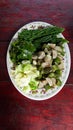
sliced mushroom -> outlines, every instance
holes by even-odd
[[[46,78],[47,83],[51,86],[53,85],[51,78]]]
[[[59,56],[60,60],[63,60],[64,58],[65,57],[60,54],[62,53],[58,53],[58,58]]]
[[[50,44],[50,46],[53,50],[55,48],[56,44]]]
[[[45,56],[45,52],[44,51],[40,51],[39,54],[38,59],[43,59]]]
[[[57,51],[56,50],[52,50],[53,59],[55,59],[57,56]]]
[[[38,88],[43,88],[44,86],[44,84],[40,81]]]
[[[59,69],[63,70],[64,68],[64,63],[62,61],[61,64],[57,67],[59,67]]]
[[[53,86],[57,85],[56,84],[56,79],[55,78],[51,78]]]
[[[43,88],[46,84],[47,86],[47,80],[42,80],[44,81],[40,81],[39,86],[39,88]]]
[[[46,55],[44,59],[46,63],[47,62],[50,62],[52,59],[51,55],[49,54],[47,55]]]
[[[48,62],[43,62],[41,65],[42,68],[50,67],[50,63]]]
[[[62,52],[62,48],[60,46],[56,46],[55,49],[57,51]]]
[[[44,80],[42,82],[44,86],[48,83],[46,82],[48,81]]]

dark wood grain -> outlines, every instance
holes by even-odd
[[[18,29],[25,24],[32,21],[36,21],[39,20],[48,22],[52,24],[60,26],[65,27],[66,31],[66,34],[69,40],[70,39],[72,42],[72,37],[70,37],[70,35],[72,36],[73,30],[72,26],[73,26],[72,22],[71,22],[73,18],[73,12],[72,14],[73,8],[73,1],[71,0],[61,0],[63,1],[59,0],[58,1],[54,0],[46,0],[48,1],[40,0],[31,0],[31,3],[30,0],[20,0],[22,1],[18,0],[19,1],[15,0],[11,1],[7,0],[9,2],[5,2],[5,0],[1,0],[0,3],[1,7],[0,5],[0,35],[1,33],[0,38],[0,40],[10,40],[10,39],[17,30]],[[2,33],[3,31],[3,35]]]
[[[73,0],[23,0],[0,0],[0,130],[73,130]],[[69,46],[71,54],[71,69],[69,77],[64,87],[57,95],[50,99],[43,101],[36,101],[30,100],[20,94],[12,84],[8,75],[6,64],[6,55],[8,46],[10,41],[12,37],[18,29],[27,23],[31,22],[33,21],[43,21],[65,28],[64,36],[69,40]]]
[[[1,82],[2,88],[1,86],[0,97],[1,101],[0,106],[0,114],[1,122],[0,122],[2,127],[4,127],[8,129],[18,129],[22,130],[23,127],[24,129],[25,130],[27,129],[32,130],[30,129],[34,130],[36,128],[40,130],[49,129],[51,128],[57,130],[55,129],[60,129],[73,128],[73,108],[73,97],[70,95],[73,95],[73,86],[67,85],[66,85],[58,95],[48,100],[42,102],[36,101],[32,101],[27,99],[18,93],[18,91],[14,89],[14,88],[10,82]],[[3,96],[4,94],[4,98]]]

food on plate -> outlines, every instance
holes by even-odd
[[[36,93],[44,94],[51,89],[52,89],[58,86],[58,87],[61,86],[62,82],[61,79],[64,68],[64,58],[65,54],[64,43],[68,43],[68,41],[64,38],[63,38],[58,35],[64,31],[64,29],[59,27],[53,26],[45,26],[47,27],[42,26],[41,28],[39,25],[37,29],[30,29],[28,30],[27,28],[20,30],[22,31],[18,33],[18,37],[17,38],[12,40],[11,45],[9,51],[10,58],[12,63],[11,72],[11,74],[17,86],[22,92],[27,93],[38,94]]]

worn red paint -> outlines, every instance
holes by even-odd
[[[12,37],[17,30],[25,24],[29,22],[36,21],[44,21],[65,28],[64,36],[70,41],[69,46],[71,51],[71,55],[73,55],[73,43],[72,45],[73,39],[73,1],[71,0],[30,0],[6,0],[8,1],[3,0],[1,1],[0,2],[0,130],[51,130],[73,130],[73,62],[71,66],[71,71],[69,77],[69,78],[66,84],[59,94],[48,100],[44,101],[36,101],[30,100],[25,97],[24,97],[15,89],[10,80],[7,72],[6,63],[6,53],[8,45]]]

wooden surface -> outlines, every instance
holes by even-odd
[[[17,30],[25,24],[34,21],[44,21],[65,28],[64,36],[70,41],[69,45],[71,53],[71,57],[72,61],[73,61],[73,0],[0,0],[0,130],[73,130],[73,62],[71,64],[71,71],[68,79],[63,89],[57,95],[52,98],[48,100],[42,101],[36,101],[30,100],[22,96],[15,88],[11,82],[8,75],[6,65],[6,54],[7,48],[12,37]]]

